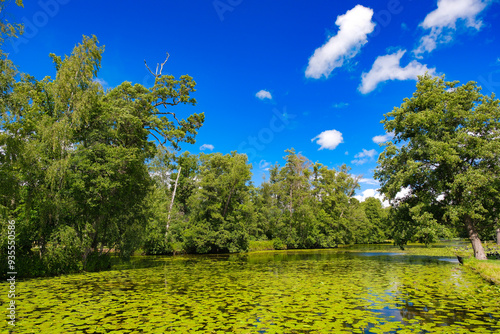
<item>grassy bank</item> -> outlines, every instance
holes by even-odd
[[[482,261],[471,258],[464,261],[464,267],[470,268],[478,273],[486,280],[497,285],[500,285],[500,260],[490,260]]]

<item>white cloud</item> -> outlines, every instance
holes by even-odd
[[[397,53],[377,57],[370,71],[362,74],[362,81],[358,89],[361,93],[366,94],[374,90],[380,82],[384,82],[388,80],[417,80],[419,75],[423,75],[426,71],[432,74],[436,73],[434,68],[430,69],[415,60],[409,63],[406,67],[402,68],[400,65],[400,60],[407,50],[399,50]]]
[[[267,171],[269,170],[269,167],[271,164],[265,160],[261,160],[259,163],[259,169]]]
[[[372,197],[379,199],[384,207],[389,207],[390,205],[388,201],[383,198],[385,197],[381,194],[375,189],[366,189],[360,195],[352,196],[361,202],[364,202],[367,198]]]
[[[99,78],[95,78],[94,77],[93,82],[100,84],[103,88],[105,88],[109,87],[109,84],[103,79]]]
[[[450,42],[453,38],[453,33],[456,29],[457,21],[461,20],[465,21],[466,27],[478,30],[482,27],[482,21],[476,18],[486,7],[490,1],[474,0],[438,0],[436,9],[428,14],[420,25],[423,28],[431,31],[421,38],[419,46],[412,52],[418,57],[425,52],[431,52],[436,48],[438,44],[444,44]]]
[[[371,185],[379,185],[379,182],[377,180],[365,178],[362,178],[357,182],[362,183],[363,183]]]
[[[309,59],[308,67],[305,72],[305,77],[318,79],[324,76],[327,78],[335,68],[342,66],[344,61],[354,57],[359,52],[361,48],[367,41],[367,35],[374,31],[375,23],[371,21],[373,14],[372,9],[357,5],[343,15],[338,16],[335,23],[339,28],[338,34],[332,37],[322,46],[316,49],[314,53]]]
[[[362,149],[362,152],[359,153],[355,155],[355,158],[361,158],[366,157],[373,158],[377,153],[378,152],[374,149],[370,150]]]
[[[256,97],[260,99],[260,100],[269,99],[271,100],[272,98],[272,96],[270,92],[265,90],[260,90],[260,91],[256,93]]]
[[[343,140],[342,133],[338,131],[333,129],[334,130],[330,130],[324,131],[312,139],[311,140],[312,142],[316,140],[317,139],[316,143],[320,145],[320,148],[317,150],[327,149],[332,150],[336,148],[340,143],[343,143]]]
[[[394,133],[392,131],[391,133],[387,133],[383,135],[378,135],[372,138],[373,142],[377,144],[384,143],[390,140],[394,137]]]
[[[214,148],[215,147],[211,144],[203,144],[200,148],[200,150],[208,150],[212,151]]]
[[[372,161],[374,157],[377,153],[377,151],[373,149],[371,150],[362,149],[362,152],[359,153],[354,156],[356,159],[350,162],[358,165],[360,165],[369,162],[371,159]]]

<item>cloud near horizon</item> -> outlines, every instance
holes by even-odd
[[[270,92],[265,90],[259,90],[261,91],[257,92],[255,96],[259,99],[261,100],[268,99],[272,100],[272,96]]]
[[[411,61],[407,66],[403,68],[400,65],[400,61],[407,50],[400,50],[395,53],[377,57],[370,71],[362,74],[362,81],[358,89],[363,94],[367,94],[375,90],[378,84],[390,80],[417,80],[419,75],[423,75],[427,72],[433,76],[436,72],[435,68],[429,68],[415,60]]]
[[[309,59],[308,67],[305,72],[305,77],[310,78],[318,79],[323,76],[327,79],[335,68],[342,66],[345,60],[352,58],[357,55],[363,45],[367,43],[367,35],[374,31],[375,23],[372,22],[373,10],[364,6],[358,5],[343,15],[338,16],[335,23],[339,28],[337,35],[330,37],[328,41],[323,45],[315,50],[313,55]]]
[[[456,25],[458,21],[465,21],[465,26],[468,28],[480,29],[482,25],[482,21],[476,18],[487,6],[492,1],[472,0],[438,0],[436,9],[428,14],[420,25],[424,30],[431,30],[428,34],[423,36],[420,40],[419,45],[413,52],[417,58],[422,58],[422,54],[426,52],[431,52],[436,48],[438,44],[445,44],[453,41],[453,34],[456,30]]]
[[[316,143],[321,147],[317,150],[327,149],[332,150],[336,148],[340,143],[343,143],[343,140],[342,133],[334,129],[332,130],[328,130],[324,131],[312,139],[311,138],[311,142],[317,140]]]
[[[377,189],[366,189],[360,194],[362,195],[358,195],[352,196],[358,200],[358,201],[363,202],[368,198],[373,197],[379,199],[382,203],[383,207],[388,207],[390,206],[389,202],[385,199],[383,195],[379,193]]]

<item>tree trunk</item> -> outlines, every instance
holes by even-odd
[[[496,239],[497,245],[500,245],[500,228],[497,228],[496,231]]]
[[[235,183],[231,189],[227,200],[225,206],[223,213],[223,218],[225,219],[227,212],[227,211],[230,201],[231,198],[234,190],[235,190],[236,182]]]
[[[174,185],[174,188],[172,196],[167,219],[166,230],[165,237],[167,237],[168,232],[170,224],[170,219],[174,201],[177,187],[179,178],[181,171],[182,166],[179,166],[178,174]]]
[[[476,228],[474,223],[470,216],[466,215],[464,221],[465,219],[465,226],[469,235],[469,236],[472,246],[474,253],[475,258],[479,260],[486,260],[487,258],[483,247],[481,241],[478,236]]]

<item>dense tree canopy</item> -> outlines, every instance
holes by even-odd
[[[376,176],[381,182],[381,190],[393,203],[395,210],[393,214],[396,230],[395,237],[397,242],[402,245],[416,237],[420,240],[431,241],[448,233],[449,228],[457,227],[466,230],[478,259],[486,259],[480,239],[481,236],[490,236],[498,217],[500,204],[500,113],[499,100],[493,95],[485,96],[480,93],[481,89],[473,81],[460,86],[458,82],[447,82],[442,78],[426,75],[419,78],[416,91],[411,98],[405,99],[402,105],[386,115],[383,122],[387,133],[394,133],[394,139],[386,145],[384,152],[380,156]],[[403,189],[407,189],[407,195],[397,200],[397,194]]]
[[[74,270],[81,266],[91,268],[107,251],[114,250],[128,257],[140,244],[141,239],[136,237],[145,227],[144,201],[153,185],[145,162],[155,156],[156,147],[151,137],[176,149],[182,141],[192,143],[204,119],[204,114],[193,114],[184,119],[170,109],[179,103],[195,105],[196,101],[189,95],[194,92],[195,83],[190,76],[183,76],[178,80],[172,76],[155,74],[155,84],[150,88],[125,82],[106,92],[96,80],[104,48],[98,45],[97,37],[84,37],[81,44],[77,45],[70,56],[62,57],[51,55],[57,71],[55,80],[47,76],[43,81],[22,73],[17,80],[15,68],[9,63],[2,68],[2,100],[0,108],[0,173],[1,177],[0,204],[3,218],[13,219],[17,222],[17,255],[30,261],[34,259],[33,246],[42,262],[41,271],[62,272]]]

